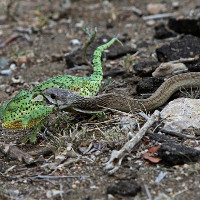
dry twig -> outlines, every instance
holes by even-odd
[[[143,126],[135,136],[134,138],[133,138],[124,145],[119,151],[113,150],[110,160],[106,163],[105,170],[109,170],[108,173],[111,174],[115,173],[119,168],[123,159],[127,154],[131,152],[134,147],[142,138],[145,134],[148,129],[154,124],[154,122],[158,121],[160,114],[161,113],[157,110],[156,110],[149,119]]]

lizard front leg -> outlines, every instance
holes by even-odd
[[[28,129],[30,127],[34,126],[34,127],[30,134],[21,141],[24,143],[29,140],[30,140],[31,143],[35,143],[37,139],[37,137],[38,131],[43,123],[42,120],[55,109],[55,106],[53,105],[49,106],[45,106],[33,111],[22,120],[22,122],[24,129]]]

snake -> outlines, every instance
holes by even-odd
[[[113,109],[125,112],[146,111],[152,111],[167,102],[167,101],[171,96],[173,94],[177,91],[182,88],[196,87],[200,86],[200,72],[190,72],[188,73],[184,73],[173,76],[165,81],[161,85],[149,98],[143,99],[136,99],[132,98],[127,95],[125,95],[114,93],[107,93],[95,96],[89,97],[85,97],[80,95],[75,91],[56,88],[51,88],[44,91],[43,94],[46,98],[49,103],[56,105],[61,109],[71,109],[79,112],[88,113],[96,113],[104,111],[107,109]]]

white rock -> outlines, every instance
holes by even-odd
[[[146,24],[149,26],[151,26],[155,25],[155,20],[148,20],[147,22],[146,20]]]
[[[166,5],[165,4],[157,3],[150,3],[147,5],[147,9],[148,13],[154,15],[152,14],[157,14],[162,13],[167,11]]]
[[[1,70],[0,73],[2,75],[10,75],[12,72],[13,71],[9,69],[7,70]]]
[[[62,195],[63,191],[52,189],[54,190],[47,190],[46,193],[47,198],[49,198],[58,197]]]
[[[114,200],[115,198],[113,195],[109,194],[108,193],[107,199],[110,200]]]
[[[198,129],[200,128],[200,99],[180,98],[179,98],[170,102],[161,112],[161,119],[163,120],[164,124],[164,128],[167,129],[175,131],[181,131],[190,127],[192,127]]]
[[[179,71],[181,71],[179,70],[183,71],[188,69],[185,64],[181,63],[176,63],[168,62],[166,63],[161,63],[152,74],[153,77],[166,77],[173,74],[174,72]]]
[[[84,26],[84,21],[82,20],[74,25],[76,26],[74,27],[81,28]]]
[[[76,45],[80,45],[80,41],[77,39],[72,39],[70,42],[70,44],[75,46]]]
[[[16,68],[16,64],[12,63],[10,66],[10,70],[15,70]]]
[[[178,9],[179,7],[179,2],[177,1],[173,2],[172,1],[172,6],[174,9]]]

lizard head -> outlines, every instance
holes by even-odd
[[[84,97],[80,95],[76,92],[72,90],[66,90],[58,88],[52,88],[48,89],[47,88],[44,92],[43,90],[43,95],[47,98],[49,102],[53,104],[58,106],[61,109],[68,108],[72,107],[79,102],[80,102],[81,99],[84,98]]]
[[[44,97],[41,95],[37,95],[34,99],[34,96],[28,91],[24,91],[24,90],[20,92],[15,96],[15,97],[10,100],[3,103],[0,108],[0,118],[2,125],[3,128],[10,129],[14,130],[27,129],[32,127],[40,121],[41,121],[41,117],[36,117],[32,120],[27,120],[28,116],[34,111],[38,109],[43,106],[44,103],[43,103],[42,99],[38,99]],[[27,124],[23,122],[28,121]]]

